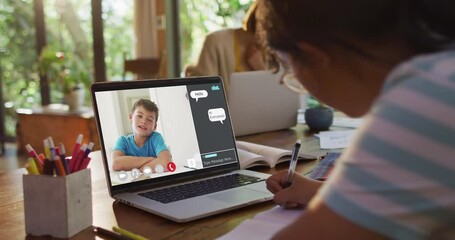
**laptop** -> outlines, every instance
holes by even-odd
[[[222,81],[221,77],[193,77],[191,78],[94,83],[91,88],[91,96],[98,129],[108,188],[110,196],[118,201],[177,222],[185,222],[205,217],[257,203],[271,200],[273,196],[266,188],[265,180],[269,174],[240,169],[239,159]],[[132,133],[129,117],[134,102],[142,98],[149,99],[156,103],[159,109],[159,114],[156,131],[161,134],[172,157],[172,163],[154,170],[136,169],[125,171],[113,171],[111,153],[118,138]]]
[[[231,86],[228,98],[233,128],[236,136],[240,136],[270,131],[285,129],[295,126],[297,123],[297,113],[300,106],[299,95],[287,88],[284,84],[280,84],[280,80],[283,74],[282,72],[274,73],[270,71],[252,71],[248,72],[235,72],[231,74],[230,81]]]

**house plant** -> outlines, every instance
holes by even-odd
[[[297,79],[292,73],[287,73],[283,75],[282,82],[292,91],[300,94],[301,100],[301,109],[298,110],[298,113],[302,113],[304,110],[304,115],[305,123],[307,124],[311,131],[315,131],[315,132],[328,130],[333,122],[333,108],[330,107],[319,101],[310,94],[307,91],[303,85]]]
[[[329,129],[333,122],[334,117],[332,108],[322,103],[310,95],[307,100],[307,105],[308,107],[305,112],[305,121],[309,128],[313,131],[324,131]]]
[[[41,76],[46,75],[51,86],[54,89],[63,96],[66,104],[68,104],[70,111],[77,111],[83,104],[85,96],[85,92],[87,87],[91,81],[91,75],[87,70],[88,68],[83,61],[71,53],[67,53],[57,50],[52,45],[48,45],[42,49],[42,50],[38,60],[39,72]]]

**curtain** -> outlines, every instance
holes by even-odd
[[[134,0],[134,20],[135,42],[135,58],[141,58],[152,57],[157,58],[161,56],[158,50],[157,23],[156,4],[156,0]]]

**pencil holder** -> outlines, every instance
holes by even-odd
[[[91,180],[90,169],[85,169],[65,176],[31,175],[23,175],[24,210],[25,216],[25,228],[27,234],[38,236],[47,235],[58,238],[69,238],[88,227],[92,225],[92,211]]]

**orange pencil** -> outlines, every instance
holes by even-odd
[[[67,175],[62,162],[59,156],[57,154],[54,159],[56,168],[57,170],[57,174],[60,176],[65,176]]]

